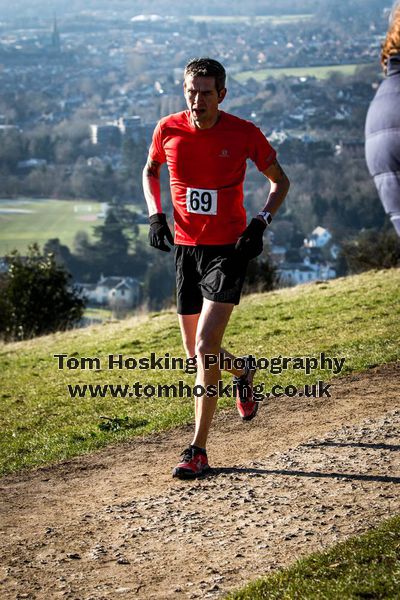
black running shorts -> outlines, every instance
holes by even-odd
[[[175,257],[177,300],[177,314],[196,314],[201,312],[204,298],[217,302],[238,304],[239,302],[248,263],[247,259],[237,252],[234,244],[217,246],[195,246],[175,245]]]

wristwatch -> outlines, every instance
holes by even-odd
[[[267,225],[271,224],[272,218],[271,214],[267,211],[260,211],[257,215],[257,216],[261,216]]]

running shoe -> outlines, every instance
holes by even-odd
[[[173,470],[173,476],[182,479],[192,479],[201,476],[211,469],[209,465],[206,452],[203,450],[193,446],[190,446],[182,452],[182,459]]]
[[[236,390],[236,405],[240,418],[244,421],[250,421],[256,416],[258,409],[258,402],[253,400],[253,381],[256,370],[256,368],[251,368],[251,364],[248,356],[245,356],[245,372],[242,376],[233,378],[233,384]]]

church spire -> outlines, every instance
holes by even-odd
[[[51,42],[53,52],[57,54],[61,52],[61,45],[60,34],[59,34],[57,22],[56,15],[54,15],[53,28]]]

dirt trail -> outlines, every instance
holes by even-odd
[[[262,407],[253,423],[242,424],[234,411],[223,411],[215,420],[209,446],[209,460],[215,470],[209,477],[189,483],[171,479],[171,470],[184,446],[190,441],[191,427],[111,447],[95,454],[0,480],[1,503],[0,580],[2,598],[105,600],[121,598],[157,599],[218,598],[249,580],[293,562],[297,558],[364,531],[400,510],[400,364],[391,364],[332,383],[332,399],[277,399]]]

